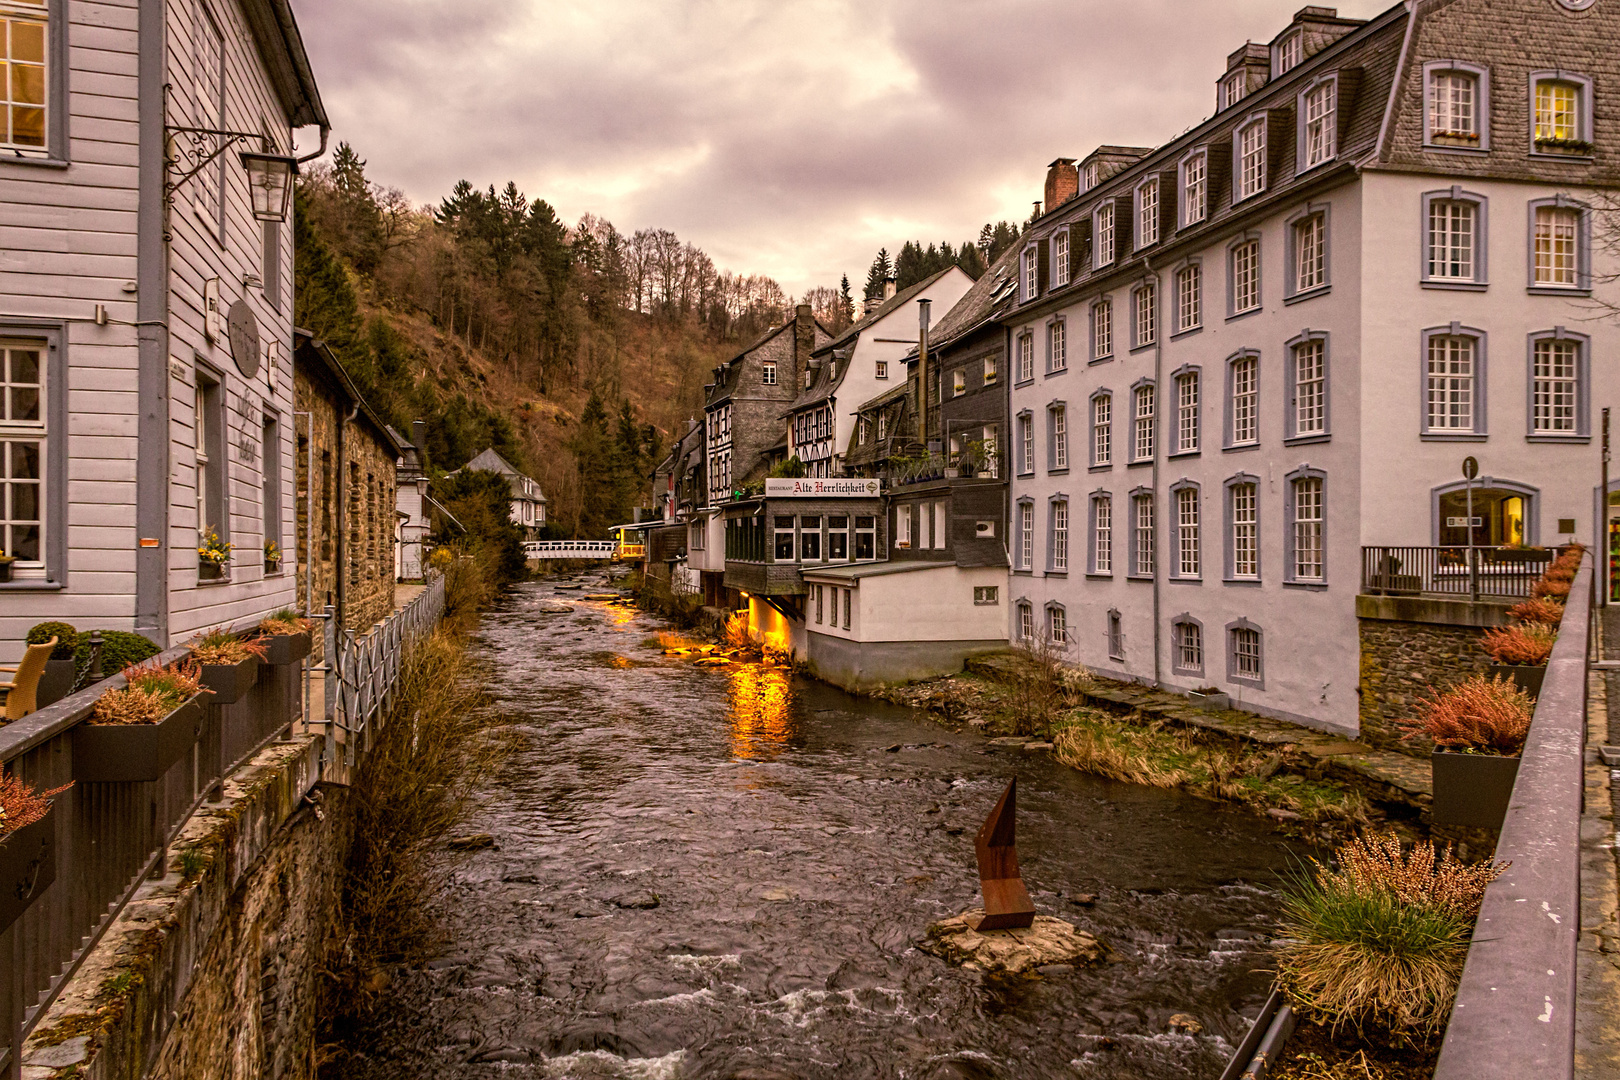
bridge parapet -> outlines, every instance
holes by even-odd
[[[526,558],[533,560],[564,559],[607,559],[617,557],[631,557],[628,549],[640,545],[621,545],[614,541],[588,540],[564,540],[560,541],[531,541],[524,544]]]

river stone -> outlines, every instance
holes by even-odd
[[[54,1045],[41,1048],[28,1053],[25,1058],[25,1064],[52,1069],[62,1068],[80,1063],[88,1057],[89,1036],[78,1036]]]
[[[479,833],[453,838],[448,841],[446,846],[452,850],[464,852],[487,849],[496,847],[496,840],[488,833]]]
[[[1092,962],[1102,957],[1104,950],[1095,937],[1058,918],[1036,915],[1032,926],[1026,929],[994,930],[980,933],[970,928],[983,917],[983,911],[976,909],[931,925],[927,929],[927,940],[919,946],[925,951],[968,969],[998,974],[1026,975],[1043,966]]]

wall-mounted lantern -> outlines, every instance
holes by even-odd
[[[298,173],[296,158],[289,156],[243,151],[238,155],[247,173],[254,217],[261,221],[284,222],[287,217],[292,191],[292,177]]]

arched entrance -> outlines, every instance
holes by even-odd
[[[1486,476],[1471,486],[1463,482],[1449,483],[1433,490],[1433,535],[1436,546],[1514,547],[1539,544],[1538,490],[1529,486]],[[1470,536],[1470,508],[1472,519],[1472,540]]]

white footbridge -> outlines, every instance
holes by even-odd
[[[558,541],[531,541],[523,543],[526,558],[530,560],[559,560],[566,559],[589,560],[610,559],[623,556],[626,545],[610,540],[562,540]]]

